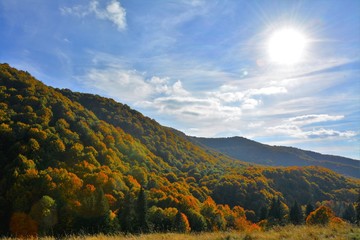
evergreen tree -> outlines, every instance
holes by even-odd
[[[264,206],[262,207],[261,207],[260,211],[260,215],[259,220],[261,220],[259,221],[264,220],[268,218],[268,209]]]
[[[305,213],[306,217],[308,217],[312,211],[313,212],[315,210],[314,206],[310,203],[309,202],[306,206],[306,212]]]
[[[144,188],[141,188],[138,195],[136,206],[136,213],[137,231],[139,232],[143,232],[141,233],[148,232],[149,230],[149,226],[148,222],[147,209],[148,211],[147,201],[145,193]]]
[[[132,193],[129,193],[125,195],[125,197],[123,206],[120,210],[120,212],[118,216],[122,231],[123,231],[126,233],[130,232],[134,232],[134,224],[136,219],[136,215],[134,209],[133,200],[131,194]]]
[[[296,200],[294,204],[291,208],[289,216],[289,219],[292,224],[297,225],[301,224],[303,221],[303,214],[300,204],[299,206]]]
[[[356,221],[356,211],[353,204],[350,203],[346,209],[345,210],[342,216],[342,218],[350,222],[351,223],[355,223]]]
[[[285,222],[286,209],[287,207],[285,204],[281,202],[279,198],[273,198],[272,201],[272,203],[269,210],[268,219],[270,223],[271,224],[275,225],[280,224],[284,224]]]

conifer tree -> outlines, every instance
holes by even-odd
[[[261,220],[259,221],[264,220],[268,218],[268,209],[264,206],[262,207],[261,207],[260,211],[260,215],[259,220]]]
[[[136,206],[136,211],[137,231],[139,232],[143,232],[141,233],[148,232],[149,230],[149,226],[148,222],[147,209],[148,211],[147,201],[145,193],[144,188],[141,187],[141,188],[138,195]]]
[[[287,209],[287,206],[283,203],[281,202],[279,198],[275,199],[276,198],[273,198],[272,203],[269,210],[268,218],[270,223],[273,224],[283,224],[285,223],[285,219],[286,211],[285,206]]]
[[[305,213],[306,217],[310,215],[309,214],[315,210],[314,206],[310,203],[308,203],[306,207],[306,212]]]
[[[346,220],[351,223],[355,223],[356,221],[356,211],[353,204],[350,203],[345,210],[342,216],[342,218]]]
[[[303,221],[303,214],[300,204],[299,206],[296,200],[294,204],[291,208],[289,216],[289,219],[292,224],[297,225],[301,224]]]
[[[126,232],[124,233],[133,232],[134,230],[134,224],[136,219],[136,215],[134,209],[133,201],[130,193],[129,193],[125,195],[125,197],[123,207],[122,207],[118,216],[122,231]]]

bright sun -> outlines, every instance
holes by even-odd
[[[268,43],[268,51],[271,61],[279,64],[290,65],[298,63],[303,60],[305,50],[307,41],[305,36],[299,31],[291,28],[283,28],[285,29],[280,29],[274,32],[271,36]]]

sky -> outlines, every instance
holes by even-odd
[[[0,5],[0,62],[27,71],[46,84],[58,88],[66,88],[76,91],[98,94],[128,105],[164,125],[178,129],[191,136],[214,137],[241,136],[267,144],[289,146],[330,154],[360,159],[360,1],[356,0],[262,0],[89,0],[1,0]],[[292,45],[285,50],[274,49],[270,43],[273,36],[283,29],[292,29],[302,36],[303,46],[293,45],[297,40],[282,36],[279,46]],[[276,61],[270,53],[275,51],[275,55],[291,53],[302,48],[299,59],[294,64],[286,60]]]

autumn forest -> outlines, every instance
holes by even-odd
[[[0,64],[0,236],[12,236],[19,237],[75,234],[173,232],[206,232],[231,230],[238,231],[259,231],[287,225],[343,223],[356,224],[360,219],[359,179],[343,175],[319,166],[267,166],[241,161],[190,140],[177,130],[165,127],[127,106],[110,99],[96,95],[74,92],[68,89],[56,89],[45,85],[28,73],[11,67],[7,64]]]

